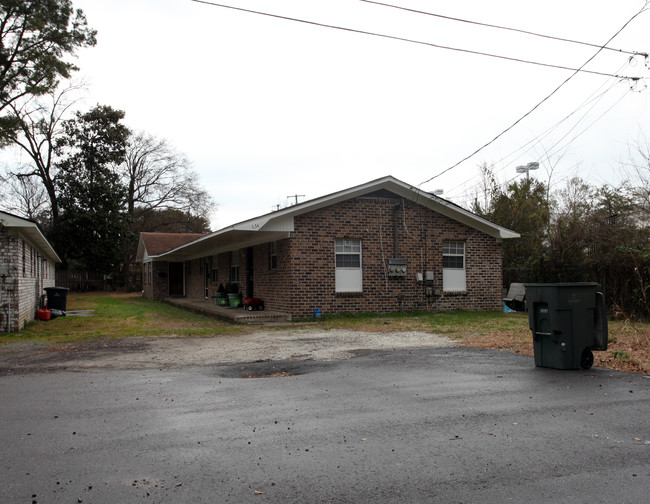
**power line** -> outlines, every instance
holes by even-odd
[[[559,140],[554,143],[546,153],[544,157],[548,160],[559,152],[566,149],[576,140],[591,128],[608,113],[632,91],[628,90],[605,110],[571,138],[562,145],[558,147],[558,145],[566,139],[572,131],[576,129],[581,122],[586,118],[588,112],[583,115],[574,126],[562,136]],[[469,189],[466,188],[462,193],[456,196],[446,196],[449,198],[465,201],[472,196]],[[520,175],[515,175],[503,182],[503,185],[506,187]],[[609,91],[614,88],[612,86],[592,101],[598,101]],[[566,176],[555,181],[551,187],[556,186],[567,178]],[[464,186],[470,180],[468,180],[450,190],[452,192],[460,187]],[[559,124],[578,111],[578,109],[550,129],[554,129]],[[555,152],[548,152],[556,148]],[[497,171],[504,171],[502,169]]]
[[[495,164],[500,164],[521,151],[525,154],[531,149],[531,144],[538,143],[554,131],[563,123],[587,106],[591,105],[590,109],[563,135],[561,139],[553,144],[550,149],[554,149],[560,142],[584,120],[589,112],[594,109],[598,102],[616,86],[622,82],[617,80],[603,91],[597,94],[605,85],[602,85],[588,97],[577,108],[548,128],[534,139],[527,142],[507,155],[495,162]],[[464,186],[477,176],[475,175],[457,185],[448,191],[452,193],[457,189]],[[510,166],[513,162],[509,162],[496,171],[495,175]],[[624,64],[618,71],[622,70],[625,66]],[[622,96],[627,96],[627,92],[626,94]]]
[[[559,146],[569,135],[573,131],[584,121],[589,113],[595,106],[614,86],[613,85],[595,98],[584,104],[543,133],[542,138],[555,129],[563,122],[576,113],[582,108],[588,104],[595,101],[590,110],[585,113],[568,131],[547,150],[544,157],[548,160],[563,150],[565,150],[579,137],[592,127],[610,111],[632,91],[629,90],[619,98],[589,124],[576,134],[563,145]],[[537,138],[528,142],[523,146],[501,160],[506,159],[530,144],[541,141],[541,138]],[[448,192],[452,193],[457,189],[464,186],[476,176],[474,176],[453,188]],[[462,198],[467,199],[470,190],[466,189],[463,193],[455,198]],[[504,183],[505,187],[519,176],[517,175],[505,181]],[[496,174],[513,164],[509,163],[493,173]]]
[[[434,176],[420,183],[418,187],[435,179],[448,172],[474,156],[493,143],[516,126],[522,121],[530,115],[554,95],[588,64],[617,36],[637,17],[646,10],[645,6],[633,16],[592,56],[578,69],[575,71],[548,95],[539,102],[531,109],[491,140],[483,145],[467,156],[451,166]],[[635,81],[640,80],[639,78],[634,78]]]
[[[571,71],[575,73],[581,72],[594,75],[624,79],[634,80],[638,80],[641,78],[616,75],[609,73],[589,70],[585,70],[583,64],[580,68],[576,68],[528,60],[478,51],[453,47],[412,39],[351,28],[328,24],[253,10],[217,3],[206,0],[192,0],[193,2],[223,8],[259,15],[326,28],[399,41],[432,47],[440,49],[493,58],[509,61],[534,65],[544,67]]]
[[[363,2],[392,8],[439,18],[464,23],[491,28],[504,30],[558,41],[572,43],[597,48],[602,47],[597,44],[568,39],[515,28],[491,24],[458,18],[414,9],[376,1],[372,0],[359,0]],[[644,52],[630,51],[607,47],[603,47],[603,49],[616,52],[623,53],[635,56],[641,56],[648,58],[649,54]]]

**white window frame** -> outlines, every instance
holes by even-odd
[[[362,245],[360,239],[335,239],[335,288],[336,292],[363,292],[362,279]]]
[[[467,290],[466,283],[466,247],[464,241],[454,241],[450,240],[443,242],[443,291],[448,292],[463,292]]]

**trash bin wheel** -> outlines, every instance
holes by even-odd
[[[591,368],[594,362],[594,357],[593,352],[589,349],[584,349],[581,356],[581,368],[586,370]]]

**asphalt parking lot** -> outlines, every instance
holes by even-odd
[[[141,370],[100,369],[78,372],[61,371],[0,377],[2,468],[0,475],[0,502],[13,503],[249,503],[393,503],[492,503],[515,502],[634,503],[647,502],[650,485],[650,378],[596,368],[586,371],[561,371],[534,367],[533,358],[495,351],[457,348],[431,348],[368,352],[347,360],[329,361],[293,360]]]

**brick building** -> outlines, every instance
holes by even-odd
[[[391,177],[380,179],[270,213],[205,235],[175,235],[157,233],[141,234],[137,259],[143,263],[144,296],[156,300],[175,295],[202,299],[212,296],[220,284],[237,284],[244,297],[256,296],[263,299],[267,308],[288,313],[293,317],[308,317],[317,309],[325,313],[360,312],[387,312],[403,310],[498,310],[502,308],[502,240],[520,237],[516,233],[481,218],[456,205]]]
[[[34,319],[37,311],[41,305],[44,288],[55,286],[55,264],[61,262],[58,256],[34,222],[5,212],[0,211],[0,332],[16,331],[24,328],[26,322]]]

